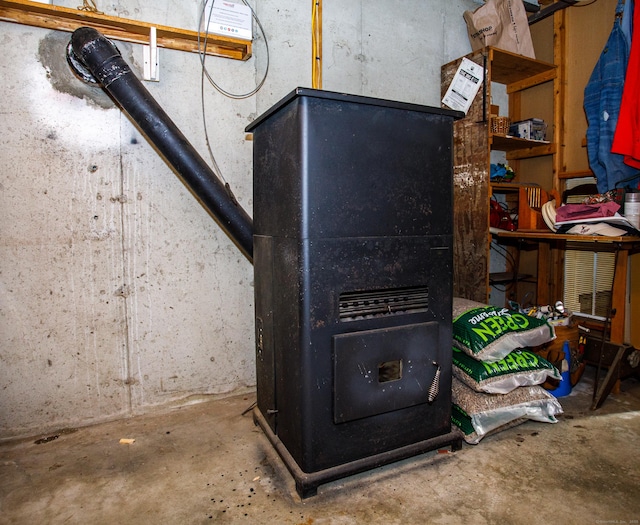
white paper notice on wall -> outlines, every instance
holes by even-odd
[[[211,33],[246,40],[252,40],[252,15],[250,7],[240,3],[222,0],[214,0],[213,5],[209,13],[210,1],[207,1],[207,7],[205,12],[205,16],[208,21],[208,31]]]
[[[484,70],[483,66],[472,61],[464,57],[456,72],[449,87],[441,102],[453,110],[462,111],[467,113],[484,79]]]

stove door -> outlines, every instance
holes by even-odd
[[[342,423],[422,404],[428,403],[430,388],[436,379],[436,373],[440,364],[436,361],[439,348],[439,324],[435,321],[333,335],[334,361],[334,423]]]

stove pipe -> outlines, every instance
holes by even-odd
[[[99,84],[129,116],[174,169],[183,181],[250,262],[253,262],[253,224],[251,218],[235,199],[230,189],[222,183],[155,100],[132,71],[113,43],[93,28],[81,27],[73,32],[67,51],[67,59],[74,72],[85,81]]]

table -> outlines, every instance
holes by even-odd
[[[599,408],[617,383],[625,367],[639,375],[638,369],[631,370],[625,360],[629,355],[640,351],[624,343],[625,325],[625,310],[627,303],[627,278],[630,255],[640,252],[640,237],[627,235],[614,237],[598,236],[586,236],[571,234],[558,234],[545,230],[520,230],[512,232],[499,230],[492,233],[500,239],[512,239],[522,242],[531,242],[538,243],[538,261],[537,296],[538,304],[550,304],[549,282],[553,273],[551,251],[552,247],[563,250],[569,246],[573,249],[584,249],[594,251],[612,251],[616,253],[616,263],[612,288],[609,341],[599,348],[601,356],[593,392],[592,410]],[[615,355],[602,382],[598,381],[603,350],[605,345],[613,346]]]
[[[552,298],[549,292],[549,284],[552,280],[551,275],[558,270],[551,267],[551,248],[565,250],[569,244],[571,248],[595,251],[612,251],[616,253],[616,265],[612,290],[612,312],[610,328],[610,341],[622,345],[624,337],[624,326],[627,291],[627,276],[629,265],[629,256],[640,251],[640,237],[627,235],[614,237],[577,235],[573,234],[557,234],[547,230],[520,230],[514,231],[494,230],[493,234],[500,239],[510,239],[538,244],[538,259],[537,300],[538,304],[550,304]]]

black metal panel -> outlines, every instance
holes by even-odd
[[[254,259],[254,273],[261,276],[255,283],[255,333],[256,355],[257,404],[262,407],[277,407],[276,392],[273,386],[275,382],[275,373],[273,300],[274,294],[273,287],[274,283],[272,243],[273,237],[254,236],[254,246],[259,246]],[[265,411],[265,419],[275,433],[275,413]]]
[[[342,237],[440,235],[452,232],[452,197],[449,184],[434,184],[440,173],[451,174],[452,112],[435,108],[381,101],[362,97],[339,95],[330,99],[325,92],[304,90],[305,96],[287,97],[288,104],[271,114],[269,119],[248,127],[254,134],[254,163],[261,179],[254,188],[254,225],[256,234],[291,237]]]
[[[450,427],[451,321],[451,271],[452,257],[450,237],[425,237],[403,238],[388,238],[304,240],[277,238],[273,240],[272,289],[270,300],[260,299],[263,304],[269,304],[273,312],[274,396],[278,405],[258,405],[264,416],[277,409],[277,435],[305,472],[311,472],[448,432]],[[431,335],[424,338],[425,359],[438,361],[442,367],[441,396],[431,405],[426,404],[337,425],[334,420],[334,392],[335,388],[333,336],[402,327],[421,323],[437,323],[439,343],[434,349]],[[344,321],[340,319],[340,295],[346,291],[407,287],[415,284],[429,289],[430,302],[426,311]],[[434,376],[432,370],[422,379],[427,386]],[[263,276],[256,274],[256,291],[260,290]],[[261,242],[256,242],[256,261],[259,257]],[[368,403],[364,396],[359,402]]]

